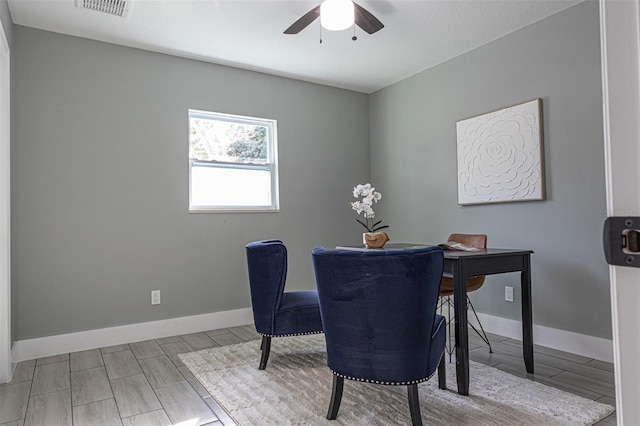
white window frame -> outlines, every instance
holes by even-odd
[[[226,162],[211,160],[207,161],[189,158],[189,213],[219,213],[242,212],[279,212],[279,197],[277,139],[277,120],[214,112],[192,109],[188,109],[189,124],[192,117],[252,125],[263,126],[267,128],[267,159],[265,164],[261,164]],[[229,168],[237,170],[261,170],[269,172],[271,180],[271,203],[264,205],[241,206],[235,205],[193,205],[192,198],[192,169],[194,165],[202,167]]]

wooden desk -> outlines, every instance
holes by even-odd
[[[534,373],[531,286],[530,254],[534,252],[530,250],[498,249],[487,248],[483,250],[471,252],[455,251],[444,251],[444,272],[453,275],[454,289],[455,335],[456,369],[458,392],[463,395],[469,395],[469,359],[467,305],[467,278],[472,276],[497,274],[512,272],[521,272],[521,300],[523,340],[523,355],[527,372]]]
[[[530,255],[534,252],[530,250],[486,248],[482,250],[470,252],[444,250],[444,272],[453,275],[454,289],[455,334],[456,374],[459,394],[468,395],[469,391],[469,359],[468,336],[467,300],[467,278],[480,275],[489,275],[513,272],[521,272],[521,302],[523,341],[523,355],[527,372],[534,374],[531,285]],[[402,250],[427,246],[423,244],[397,243],[388,243],[381,249],[366,249],[361,246],[350,246],[336,247],[337,249],[360,250]]]

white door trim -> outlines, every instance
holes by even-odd
[[[10,50],[1,21],[0,23],[0,383],[5,383],[11,380],[12,371],[11,358],[11,251],[10,228]]]
[[[640,161],[640,0],[619,1],[615,0],[600,0],[600,21],[603,89],[603,113],[607,203],[607,216],[640,216],[640,172],[637,165]],[[616,413],[618,425],[640,423],[640,364],[640,334],[637,329],[640,324],[640,313],[638,309],[640,302],[640,269],[618,266],[610,266],[610,273],[616,397]]]

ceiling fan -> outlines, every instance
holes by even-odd
[[[355,23],[357,25],[369,34],[373,34],[383,28],[384,26],[375,16],[361,6],[349,0],[325,0],[323,3],[315,7],[305,14],[284,31],[284,34],[297,34],[304,29],[319,17],[321,18],[322,26],[328,29],[335,30],[346,29]],[[325,24],[325,19],[330,12],[335,3],[342,3],[338,7],[342,8],[347,7],[347,13],[350,13],[349,8],[353,7],[353,17],[349,20],[348,25],[330,28]]]

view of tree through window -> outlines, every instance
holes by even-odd
[[[199,118],[191,119],[190,139],[191,149],[190,158],[201,160],[213,160],[225,162],[236,162],[265,164],[267,160],[267,127],[250,124],[240,124],[231,122]]]
[[[278,209],[278,199],[276,141],[276,121],[272,120],[230,115],[203,111],[189,110],[189,146],[190,184],[189,203],[190,211],[273,211]]]

